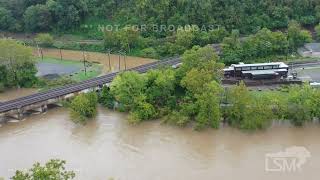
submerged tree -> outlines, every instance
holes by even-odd
[[[92,118],[96,115],[97,111],[97,106],[98,98],[96,93],[92,92],[91,93],[83,94],[78,95],[78,96],[73,99],[70,105],[71,110],[71,114],[72,120],[78,123],[85,123],[87,119]]]
[[[227,119],[231,126],[236,127],[243,129],[248,129],[252,130],[261,129],[267,128],[270,124],[272,120],[273,116],[272,110],[272,106],[267,98],[262,96],[256,97],[251,94],[243,82],[238,86],[233,87],[227,94],[228,98],[228,103],[229,105],[226,110]]]
[[[293,86],[289,88],[288,101],[288,117],[289,119],[292,123],[293,124],[297,126],[302,126],[306,122],[310,121],[315,117],[319,117],[319,108],[320,102],[319,97],[319,90],[313,89],[311,86],[307,85],[303,85],[302,87],[298,86]]]
[[[120,104],[121,110],[126,111],[133,109],[134,105],[134,101],[136,97],[140,96],[143,91],[145,87],[146,79],[143,75],[139,74],[140,73],[129,71],[131,72],[125,72],[119,75],[115,78],[111,84],[110,89],[111,93]]]
[[[104,106],[109,108],[110,109],[114,108],[114,104],[115,100],[114,96],[111,94],[110,89],[109,87],[105,86],[102,89],[102,90],[99,96],[99,103],[100,103]]]

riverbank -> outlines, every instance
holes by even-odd
[[[128,125],[127,121],[128,115],[100,108],[97,117],[84,126],[74,124],[70,119],[68,111],[62,108],[56,108],[42,115],[29,117],[19,123],[10,123],[0,128],[0,153],[8,155],[0,157],[0,161],[5,163],[0,163],[0,176],[8,178],[14,174],[14,170],[29,168],[33,163],[38,161],[43,163],[52,158],[63,159],[67,161],[67,169],[75,171],[77,180],[100,179],[109,179],[107,178],[136,180],[145,179],[183,179],[187,180],[202,179],[217,179],[234,180],[235,176],[238,180],[248,179],[248,173],[252,179],[273,180],[295,180],[306,179],[315,180],[318,173],[316,164],[320,164],[320,147],[318,141],[320,134],[320,125],[311,123],[301,128],[297,128],[287,123],[275,124],[266,130],[250,133],[225,126],[218,130],[209,129],[199,132],[194,131],[190,128],[180,128],[163,125],[158,121],[150,121],[137,126]],[[303,146],[311,153],[311,157],[302,167],[302,171],[289,173],[265,172],[265,154],[283,151],[291,146]],[[156,162],[151,165],[150,162]]]

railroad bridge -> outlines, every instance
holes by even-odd
[[[68,99],[80,93],[85,93],[89,91],[100,90],[104,85],[109,85],[119,72],[117,72],[98,77],[75,84],[68,85],[50,90],[45,92],[36,93],[28,96],[23,97],[5,102],[0,102],[0,121],[6,121],[7,117],[11,117],[19,120],[23,120],[24,114],[32,112],[45,112],[50,104],[58,104],[62,100]],[[126,71],[136,71],[140,73],[144,73],[150,70],[165,66],[174,66],[180,63],[180,58],[171,58],[163,61],[159,61],[129,69]]]

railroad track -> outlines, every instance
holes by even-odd
[[[4,102],[0,102],[0,114],[11,110],[19,109],[26,106],[52,99],[67,95],[73,93],[108,83],[112,82],[112,81],[120,72],[116,72],[84,81],[80,82],[80,83],[68,85],[50,90],[45,92],[36,93],[31,95],[8,101]],[[172,58],[166,60],[155,62],[148,64],[129,69],[126,71],[136,71],[140,73],[144,73],[150,70],[158,68],[162,66],[169,66],[174,65],[180,62],[180,58]]]

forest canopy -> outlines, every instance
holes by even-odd
[[[160,0],[156,1],[152,0],[128,0],[126,1],[120,0],[19,0],[0,0],[0,29],[4,30],[27,31],[40,31],[57,29],[61,31],[77,28],[87,19],[92,17],[118,23],[125,25],[157,24],[166,25],[179,25],[183,26],[189,24],[199,25],[199,27],[213,25],[217,27],[224,27],[228,30],[239,29],[241,33],[252,33],[262,28],[275,29],[286,28],[290,20],[295,20],[304,26],[316,25],[320,19],[320,1],[314,0],[285,0],[281,1],[275,0],[197,0]]]

